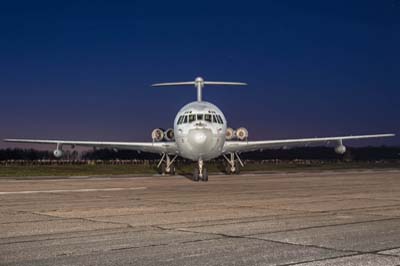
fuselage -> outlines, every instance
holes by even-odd
[[[182,107],[175,117],[174,124],[174,131],[176,144],[177,144],[180,156],[189,159],[196,161],[199,160],[209,160],[220,156],[225,142],[225,137],[227,125],[227,122],[222,112],[218,107],[211,103],[203,101],[199,101],[195,102],[192,102]]]

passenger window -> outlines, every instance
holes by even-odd
[[[204,116],[204,120],[210,122],[211,122],[211,115],[209,114],[205,114]]]
[[[203,120],[203,114],[197,114],[197,120]]]
[[[188,121],[188,117],[186,114],[184,117],[183,123],[187,123]]]
[[[211,116],[213,117],[213,123],[218,123],[216,116],[216,115]]]
[[[190,123],[196,120],[196,116],[194,114],[190,114],[192,115],[189,115],[189,123]]]

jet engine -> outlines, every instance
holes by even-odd
[[[53,153],[54,157],[58,158],[62,157],[63,153],[64,152],[60,149],[55,149]]]
[[[167,141],[173,141],[174,139],[174,130],[171,128],[167,129],[164,133],[164,139]]]
[[[337,154],[344,154],[346,151],[346,147],[343,145],[339,145],[335,147],[334,150]]]
[[[164,130],[160,128],[157,128],[153,130],[151,136],[153,141],[157,141],[158,142],[163,140],[164,138]]]
[[[231,140],[235,138],[235,134],[236,134],[234,130],[231,128],[227,128],[226,131],[226,140]]]
[[[242,141],[247,139],[248,137],[248,130],[246,128],[242,127],[236,130],[236,136],[239,140],[243,140]]]

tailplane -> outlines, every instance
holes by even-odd
[[[197,101],[201,102],[202,100],[202,88],[206,85],[223,85],[240,86],[247,85],[247,83],[237,82],[232,82],[212,81],[206,81],[202,78],[201,77],[197,77],[194,81],[184,82],[175,82],[161,83],[157,83],[152,85],[153,87],[168,86],[175,86],[194,85],[197,89]]]

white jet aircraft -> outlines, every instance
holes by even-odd
[[[77,146],[120,148],[161,154],[162,156],[158,166],[163,174],[175,174],[175,168],[173,164],[178,156],[198,162],[198,167],[194,168],[193,180],[208,181],[207,168],[204,167],[204,162],[223,155],[227,162],[227,173],[239,173],[239,168],[244,165],[238,153],[271,148],[284,148],[296,146],[305,146],[318,143],[323,144],[335,143],[335,153],[344,154],[347,148],[342,144],[344,140],[390,137],[395,134],[383,134],[314,138],[253,141],[248,141],[248,131],[243,127],[236,130],[227,127],[227,121],[221,110],[213,104],[202,100],[202,90],[205,85],[247,85],[247,83],[206,81],[199,76],[195,81],[152,84],[152,86],[169,86],[194,85],[197,89],[197,101],[189,103],[181,108],[174,119],[174,127],[165,131],[159,128],[152,130],[152,142],[116,142],[49,140],[23,139],[7,139],[3,141],[24,143],[57,144],[53,155],[58,158],[62,156],[62,146],[66,145]]]

